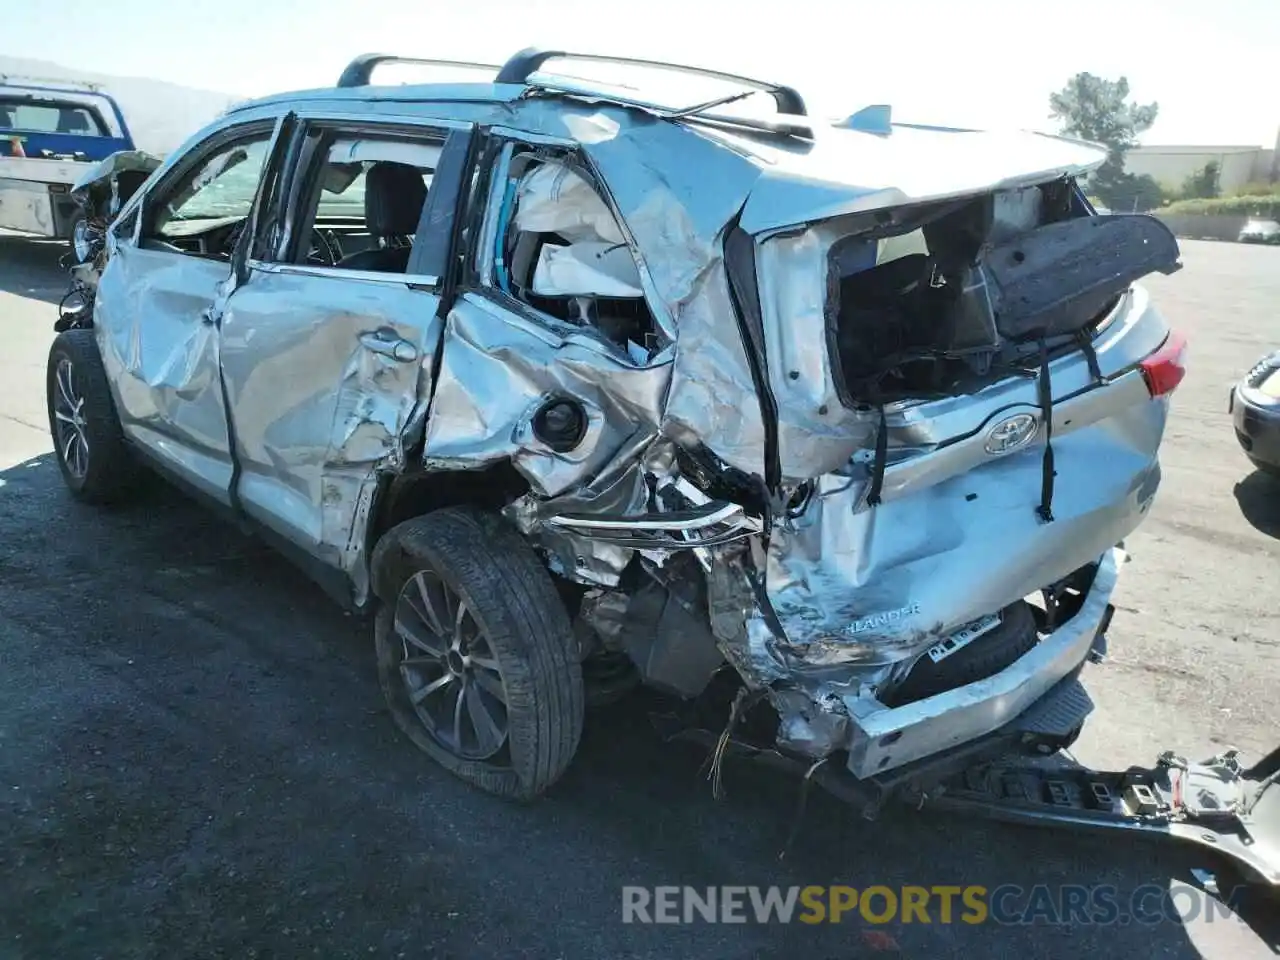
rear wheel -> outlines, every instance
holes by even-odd
[[[53,340],[47,364],[47,408],[55,455],[66,486],[77,498],[90,503],[116,502],[128,496],[136,486],[139,470],[126,445],[93,332],[87,328],[63,331]]]
[[[373,556],[374,575],[383,603],[376,620],[375,637],[380,684],[394,721],[417,746],[455,775],[491,793],[523,800],[548,789],[569,766],[581,736],[584,707],[583,681],[570,624],[551,577],[522,537],[496,516],[464,508],[448,508],[406,521],[386,533]]]

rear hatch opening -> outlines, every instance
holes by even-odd
[[[1066,351],[1089,348],[1090,338],[1134,281],[1153,271],[1171,273],[1179,267],[1177,241],[1160,222],[1145,216],[1092,216],[1072,180],[1063,178],[1038,186],[847,217],[849,231],[831,243],[827,253],[826,334],[835,389],[845,407],[966,393],[1019,369]]]

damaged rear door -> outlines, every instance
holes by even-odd
[[[223,328],[222,361],[238,461],[236,498],[242,510],[329,567],[342,569],[359,578],[362,540],[354,534],[358,512],[369,505],[380,471],[401,468],[408,435],[421,420],[442,325],[439,315],[442,281],[452,240],[455,201],[470,152],[470,126],[414,120],[369,122],[307,117],[299,137],[298,158],[268,229],[278,228],[263,255],[247,262],[244,280],[229,299]]]
[[[280,161],[271,159],[286,136],[284,118],[266,118],[217,130],[179,159],[113,231],[113,253],[99,285],[95,317],[99,346],[111,380],[124,433],[163,467],[219,501],[229,503],[233,464],[224,395],[219,369],[219,322],[222,303],[230,287],[232,254],[247,231],[265,173]]]

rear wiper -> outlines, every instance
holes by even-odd
[[[751,89],[724,96],[672,112],[665,114],[670,119],[677,119],[695,115],[711,109],[744,99],[754,94],[768,91]]]

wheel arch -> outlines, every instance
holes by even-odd
[[[388,586],[379,580],[379,570],[384,567],[380,552],[392,546],[384,542],[385,534],[400,523],[429,512],[447,507],[468,506],[495,512],[528,491],[528,483],[507,458],[474,470],[413,471],[384,477],[379,484],[367,530],[366,554],[369,558],[370,587],[372,595],[386,602]]]

